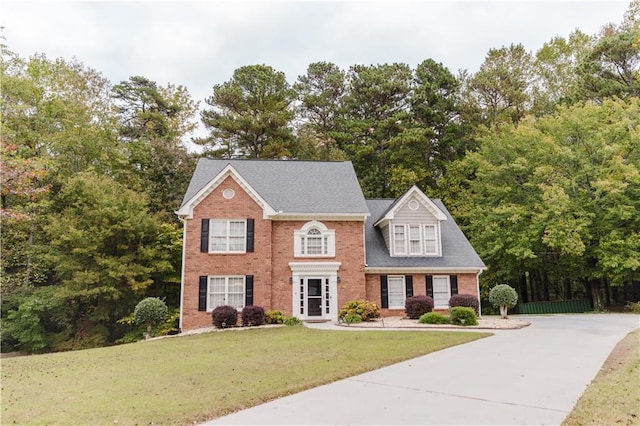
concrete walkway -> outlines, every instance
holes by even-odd
[[[628,314],[586,314],[518,317],[532,323],[524,329],[496,331],[494,336],[444,350],[286,397],[220,418],[206,424],[305,425],[382,425],[421,424],[490,425],[559,424],[571,410],[616,344],[627,334],[640,326],[640,316]],[[317,327],[333,328],[332,324]]]

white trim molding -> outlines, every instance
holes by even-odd
[[[235,169],[231,164],[228,164],[220,173],[213,178],[199,191],[189,200],[180,207],[176,214],[180,217],[187,219],[193,219],[193,209],[201,202],[223,182],[227,177],[231,177],[263,210],[263,218],[266,219],[277,214],[277,213],[248,183]]]
[[[313,317],[326,319],[337,320],[338,312],[338,276],[337,274],[342,262],[288,262],[292,273],[291,278],[292,292],[291,290],[292,302],[292,315],[300,319],[308,319],[307,312],[300,313],[300,302],[301,298],[300,289],[300,280],[307,278],[327,278],[329,281],[329,314],[323,313],[322,317]]]

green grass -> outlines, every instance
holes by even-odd
[[[208,420],[279,397],[452,346],[485,337],[488,333],[382,331],[355,332],[312,330],[301,326],[224,332],[164,339],[106,348],[2,359],[2,424],[127,424],[189,424]]]
[[[636,330],[628,335],[616,346],[599,372],[577,403],[572,411],[563,422],[563,426],[584,425],[640,425],[640,330]]]

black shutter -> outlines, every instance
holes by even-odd
[[[452,295],[458,294],[458,288],[457,275],[452,275],[448,278],[450,278],[450,282],[451,294]]]
[[[206,311],[207,303],[207,292],[208,276],[199,276],[199,294],[198,311]]]
[[[413,296],[413,277],[414,276],[409,275],[405,276],[405,294],[406,298],[408,298]]]
[[[388,296],[388,284],[387,277],[386,275],[382,275],[380,276],[381,288],[381,307],[383,308],[387,308],[389,307]]]
[[[254,228],[255,220],[253,219],[247,219],[246,224],[246,252],[254,252]]]
[[[201,246],[200,251],[204,253],[210,252],[209,251],[209,219],[202,219],[201,224]]]
[[[431,275],[426,275],[426,290],[427,296],[429,296],[433,298],[433,276]]]
[[[253,305],[253,290],[254,276],[252,275],[247,275],[245,278],[245,306],[248,306]]]

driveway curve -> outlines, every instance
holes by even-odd
[[[524,329],[496,331],[494,336],[447,349],[282,398],[214,420],[207,425],[398,425],[402,424],[439,425],[536,425],[561,423],[597,373],[611,351],[624,336],[640,326],[640,316],[628,314],[583,314],[579,315],[517,316],[532,324]]]

